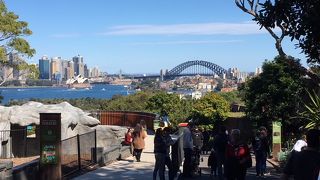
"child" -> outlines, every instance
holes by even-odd
[[[214,150],[212,148],[208,161],[208,166],[211,167],[211,171],[210,176],[214,175],[215,177],[217,174],[217,170],[216,172],[217,168],[217,163],[216,154]]]

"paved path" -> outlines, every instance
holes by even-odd
[[[153,151],[153,141],[154,135],[149,135],[146,139],[146,147],[141,157],[141,162],[137,162],[131,157],[125,160],[118,161],[106,166],[100,168],[94,171],[90,172],[78,177],[74,178],[76,180],[87,180],[91,179],[96,180],[102,179],[113,180],[148,180],[152,179],[152,175],[154,166],[154,160],[155,162]],[[203,180],[210,179],[218,179],[214,177],[210,177],[209,168],[205,167],[208,157],[204,155],[204,162],[202,162],[200,166],[204,167],[201,176],[197,175],[191,179],[199,179]],[[279,173],[278,175],[269,163],[268,166],[268,171],[271,172],[270,175],[265,178],[259,178],[262,179],[269,179],[267,180],[279,179]],[[247,180],[260,179],[255,177],[255,167],[252,168],[247,171]],[[181,177],[176,179],[182,179]],[[253,161],[253,165],[255,164]]]

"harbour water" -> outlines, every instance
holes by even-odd
[[[28,100],[34,98],[45,99],[62,98],[66,99],[85,98],[87,97],[101,99],[109,99],[113,97],[111,96],[118,95],[126,95],[134,93],[135,91],[129,90],[125,87],[121,85],[114,85],[94,84],[91,89],[71,89],[60,87],[38,87],[32,88],[34,87],[22,88],[0,88],[1,96],[3,96],[2,104],[7,104],[11,100]]]

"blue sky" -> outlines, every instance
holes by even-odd
[[[218,64],[224,68],[237,67],[244,71],[253,71],[260,66],[265,59],[271,59],[277,54],[272,37],[264,30],[259,30],[259,26],[252,22],[251,17],[236,7],[233,0],[134,0],[56,0],[52,1],[46,0],[10,1],[6,1],[8,9],[19,15],[21,20],[27,21],[34,34],[28,38],[32,47],[36,49],[37,53],[29,62],[37,62],[44,54],[50,57],[59,56],[68,60],[78,54],[82,55],[89,67],[97,66],[104,71],[110,73],[117,73],[121,70],[126,73],[157,73],[162,69],[172,69],[177,65],[189,60],[205,60]],[[287,38],[283,45],[286,53],[301,59],[301,62],[305,62],[305,58],[299,49],[295,49],[294,43]]]

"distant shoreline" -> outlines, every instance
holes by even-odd
[[[2,86],[4,87],[0,86],[0,89],[6,89],[21,88],[26,88],[24,89],[31,88],[59,88],[63,86]]]

